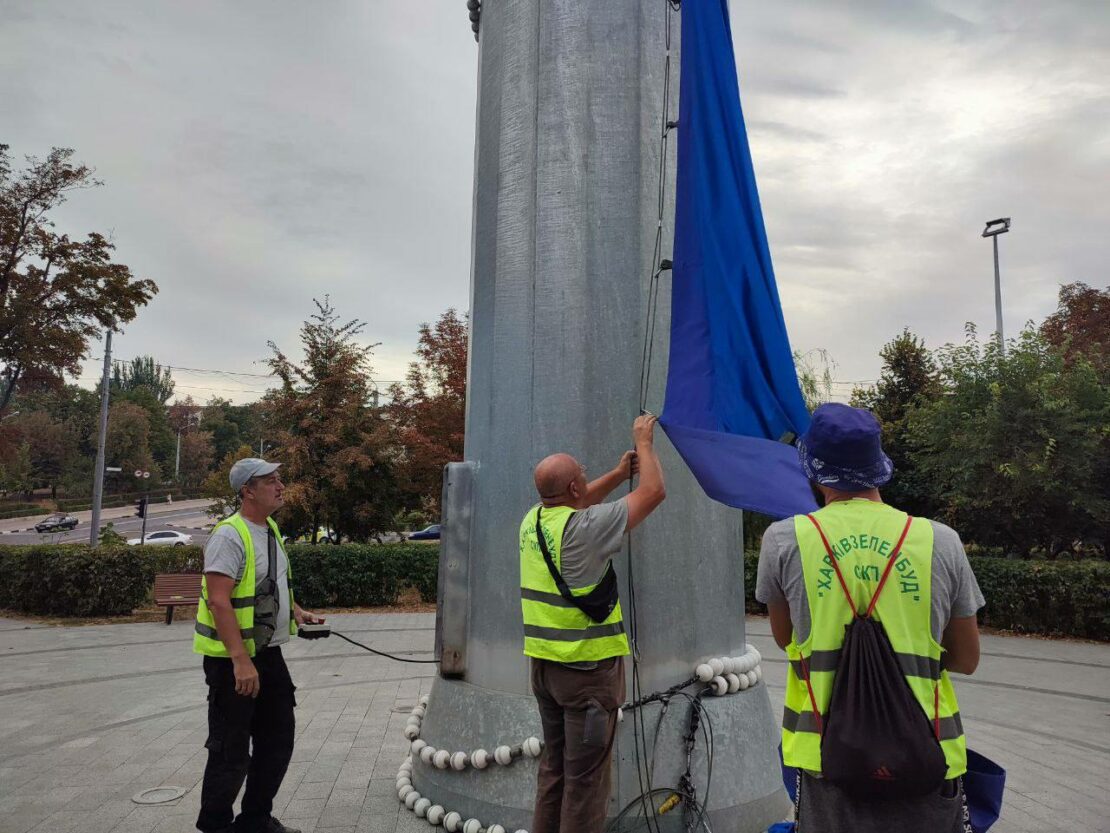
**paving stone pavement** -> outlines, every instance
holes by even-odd
[[[191,654],[190,623],[55,627],[0,620],[0,833],[187,833],[194,830],[206,750],[206,692],[197,656]],[[1005,809],[997,833],[1048,831],[1110,831],[1110,646],[1012,637],[983,637],[983,660],[975,677],[956,679],[969,744],[1003,765],[1009,772]],[[394,777],[408,744],[401,735],[410,707],[431,688],[433,668],[377,658],[334,638],[324,641],[295,640],[284,650],[298,691],[296,749],[274,809],[279,818],[309,833],[425,833],[429,825],[402,808],[395,798]],[[434,616],[398,613],[330,616],[337,629],[383,650],[427,657],[433,645]],[[750,618],[748,639],[764,654],[765,682],[776,709],[781,709],[785,664],[770,638],[766,619]],[[162,785],[185,787],[185,796],[166,805],[139,806],[130,798],[141,790]]]

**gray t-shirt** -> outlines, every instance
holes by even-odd
[[[215,530],[207,542],[204,553],[204,571],[223,574],[240,581],[244,573],[246,552],[238,532],[232,526],[224,525]],[[290,615],[288,575],[288,559],[283,547],[278,540],[277,555],[277,593],[278,609],[274,634],[269,645],[274,646],[288,642]],[[268,551],[268,529],[243,518],[250,533],[255,557],[255,580],[257,589],[269,574]]]
[[[601,503],[575,512],[568,520],[561,541],[560,571],[569,588],[576,589],[596,584],[601,579],[612,556],[619,552],[627,526],[628,511],[626,498],[609,503]]]
[[[785,600],[788,604],[797,641],[802,642],[808,637],[810,626],[810,612],[793,517],[772,524],[763,536],[759,558],[755,594],[755,598],[764,604]],[[972,616],[986,604],[957,532],[940,523],[930,520],[934,533],[931,582],[931,631],[938,644],[950,619]]]

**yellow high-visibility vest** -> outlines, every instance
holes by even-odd
[[[217,524],[212,532],[224,525],[230,526],[238,532],[245,548],[245,564],[242,578],[235,586],[231,594],[231,602],[243,642],[249,656],[254,657],[256,652],[253,630],[256,589],[256,578],[255,556],[252,538],[246,523],[238,512]],[[207,580],[205,575],[202,579],[201,597],[198,603],[196,624],[193,639],[193,649],[195,653],[215,657],[229,657],[228,650],[218,636],[215,620],[207,603]],[[289,585],[290,635],[296,635],[297,629],[293,615],[294,605],[292,586],[292,570],[290,562],[287,572]],[[267,517],[268,523],[276,538],[278,546],[285,552],[280,532],[275,522]]]
[[[956,694],[941,661],[944,648],[934,640],[931,627],[931,595],[933,527],[926,519],[913,519],[872,616],[883,625],[911,690],[936,732],[947,763],[947,778],[954,778],[966,772],[966,745]],[[798,644],[796,633],[786,649],[789,662],[782,729],[783,760],[788,765],[818,772],[822,771],[820,727],[824,725],[846,628],[854,617],[818,529],[806,515],[794,517],[812,626],[806,640]],[[859,613],[866,610],[909,516],[882,503],[861,499],[834,502],[814,514],[828,541]],[[820,719],[815,714],[805,676],[807,672]]]
[[[606,620],[598,624],[561,595],[544,559],[538,543],[536,525],[538,505],[527,513],[520,527],[521,600],[524,626],[524,655],[564,663],[601,660],[630,653],[619,600]],[[561,543],[566,525],[575,510],[569,507],[544,507],[541,524],[549,551],[557,569],[561,569]],[[576,596],[588,594],[596,585],[581,588],[571,588],[571,593]]]

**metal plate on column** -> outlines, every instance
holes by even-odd
[[[474,489],[477,466],[474,462],[448,463],[444,469],[442,499],[442,526],[437,601],[436,639],[435,652],[440,661],[440,673],[446,677],[459,678],[465,676],[469,605],[469,571]]]

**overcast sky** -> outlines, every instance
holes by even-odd
[[[299,325],[325,292],[343,314],[366,320],[379,380],[402,378],[421,323],[468,302],[477,46],[470,35],[464,0],[348,0],[317,4],[284,0],[97,0],[0,0],[0,138],[18,156],[69,145],[107,185],[75,196],[58,215],[60,230],[112,232],[120,260],[160,285],[160,294],[114,342],[117,357],[149,354],[170,365],[261,373],[268,338],[295,351]],[[785,5],[733,0],[732,13],[743,102],[785,315],[795,349],[827,348],[841,380],[875,379],[880,346],[907,325],[934,346],[961,339],[965,320],[988,333],[995,327],[990,242],[979,237],[985,219],[1013,216],[1013,231],[1001,239],[1006,333],[1052,312],[1061,281],[1107,285],[1110,251],[1110,2],[1054,1],[797,0]],[[180,394],[248,401],[265,387],[265,379],[175,371]],[[98,373],[91,361],[81,379],[91,384]]]

